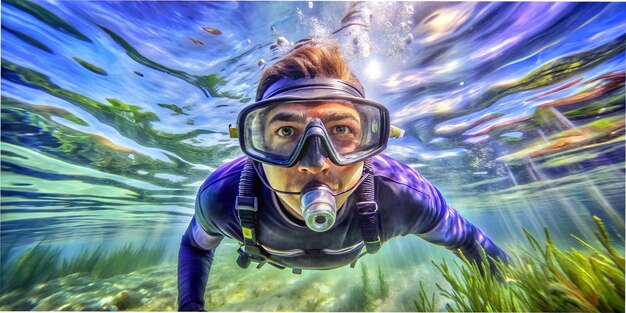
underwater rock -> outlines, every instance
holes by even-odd
[[[126,290],[120,292],[112,299],[111,303],[115,306],[120,310],[128,310],[126,309],[137,307],[143,304],[142,301],[142,297],[137,293]]]
[[[36,305],[36,300],[31,297],[25,297],[23,290],[13,291],[14,292],[5,293],[0,295],[0,311],[29,311],[33,309]]]
[[[31,310],[38,311],[51,311],[62,306],[66,304],[66,294],[62,293],[56,293],[44,298],[40,300],[34,297],[33,302],[38,304]],[[58,288],[61,289],[63,288]]]

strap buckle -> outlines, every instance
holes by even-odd
[[[381,246],[380,238],[378,234],[378,212],[377,203],[374,201],[363,201],[357,203],[357,212],[359,219],[359,225],[361,229],[366,249],[367,252],[372,254],[377,252]]]
[[[369,217],[370,216],[377,213],[378,212],[377,203],[376,201],[363,201],[357,203],[357,213],[360,215],[365,215]]]
[[[252,196],[248,196],[238,195],[236,199],[236,203],[235,203],[237,210],[242,210],[254,212],[257,212],[258,208],[258,201],[257,197]]]

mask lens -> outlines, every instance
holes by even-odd
[[[366,103],[356,103],[348,101],[332,101],[299,102],[298,101],[275,103],[258,107],[250,111],[245,115],[243,132],[244,148],[247,154],[262,161],[279,165],[286,165],[292,160],[302,147],[308,136],[319,136],[328,143],[332,151],[328,151],[335,159],[344,164],[348,164],[369,155],[384,143],[381,132],[386,116],[382,108]]]

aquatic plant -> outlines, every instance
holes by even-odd
[[[130,244],[107,253],[105,248],[101,245],[92,250],[85,250],[68,260],[63,257],[60,249],[53,248],[40,242],[18,256],[10,257],[16,249],[12,244],[2,247],[2,263],[0,279],[0,292],[5,293],[15,290],[31,288],[37,284],[76,273],[85,273],[98,278],[106,278],[132,272],[136,270],[161,263],[165,256],[165,247],[161,245],[153,246],[143,245],[137,248]]]
[[[497,275],[481,275],[480,267],[487,274],[489,267],[486,254],[482,251],[481,256],[482,260],[481,265],[470,261],[461,253],[464,266],[455,262],[459,273],[453,273],[445,262],[435,265],[453,289],[449,290],[437,285],[441,295],[452,301],[447,306],[448,311],[563,311],[624,312],[624,256],[619,254],[612,245],[608,232],[599,218],[594,216],[594,220],[598,228],[595,234],[606,251],[600,251],[577,237],[572,236],[591,251],[582,251],[574,249],[563,251],[556,247],[547,228],[545,230],[546,241],[543,247],[534,236],[524,229],[531,249],[521,248],[519,253],[512,252],[512,262],[506,263],[491,259],[499,271]],[[430,311],[433,307],[425,307],[431,304],[424,293],[420,293],[420,299],[415,303],[418,310],[425,309]]]
[[[432,312],[436,311],[436,297],[435,293],[432,293],[430,298],[427,296],[422,282],[420,280],[420,290],[418,294],[419,298],[419,299],[414,301],[414,303],[416,311],[421,312]]]
[[[51,248],[50,246],[43,246],[40,242],[38,244],[24,252],[18,257],[10,259],[11,252],[15,249],[13,245],[4,246],[2,249],[2,261],[0,280],[0,292],[4,293],[12,290],[26,288],[33,286],[38,283],[58,277],[59,269],[59,261],[61,258],[61,254],[60,250]]]
[[[385,280],[384,273],[379,265],[378,270],[378,280],[377,285],[373,284],[369,277],[367,265],[363,264],[361,266],[361,285],[352,288],[348,296],[348,303],[343,307],[336,309],[339,311],[375,311],[377,306],[376,302],[387,299],[389,296],[389,283]]]
[[[157,246],[149,247],[144,243],[140,248],[135,248],[130,243],[107,254],[101,246],[93,250],[83,250],[79,255],[75,256],[72,260],[64,262],[62,271],[65,275],[78,272],[86,272],[95,277],[102,278],[106,278],[131,272],[135,270],[158,264],[162,262],[165,254],[165,247],[161,246]]]
[[[363,310],[368,311],[373,311],[373,303],[375,299],[374,293],[372,291],[370,284],[367,267],[364,263],[361,267],[361,272],[362,286],[360,290],[362,294],[362,306]]]
[[[383,272],[381,267],[379,265],[378,270],[378,279],[379,289],[378,287],[379,293],[379,298],[384,299],[388,298],[389,294],[389,285],[386,281],[384,276],[384,272]]]

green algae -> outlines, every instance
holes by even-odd
[[[32,1],[20,0],[5,0],[3,4],[8,4],[18,9],[31,15],[37,19],[53,28],[66,34],[86,42],[91,42],[91,40],[71,25],[50,11]]]
[[[530,248],[522,248],[517,252],[513,252],[511,261],[507,263],[492,259],[497,269],[497,275],[482,275],[481,272],[489,273],[490,268],[484,251],[481,252],[482,261],[479,266],[476,262],[470,262],[461,254],[464,265],[456,263],[458,274],[452,271],[445,261],[435,265],[452,288],[449,290],[438,285],[439,294],[450,301],[446,306],[448,311],[513,312],[546,312],[569,311],[602,312],[624,312],[624,256],[619,254],[611,243],[610,237],[604,225],[599,218],[594,216],[594,221],[598,229],[595,234],[605,251],[593,247],[579,238],[575,237],[588,251],[573,250],[563,251],[556,246],[548,229],[545,229],[546,240],[543,245],[530,233],[524,229]],[[415,303],[424,309],[429,303],[421,304],[420,301],[429,301],[428,297],[424,293]]]
[[[470,106],[474,110],[479,110],[487,107],[504,97],[514,93],[536,89],[562,82],[574,76],[589,70],[618,55],[623,51],[623,35],[610,42],[595,48],[561,57],[543,64],[537,69],[526,75],[517,81],[507,85],[495,86],[490,88]]]
[[[107,252],[101,245],[92,250],[85,250],[68,260],[63,257],[60,250],[40,242],[19,255],[11,257],[16,247],[10,245],[2,246],[2,270],[0,290],[3,293],[32,288],[37,284],[76,273],[88,273],[91,277],[106,278],[127,273],[150,266],[160,264],[164,261],[165,249],[162,245],[149,246],[145,243],[139,247],[128,244],[123,247]]]
[[[437,304],[436,296],[433,292],[430,297],[426,294],[425,288],[424,290],[423,282],[420,281],[419,293],[418,294],[419,299],[414,301],[414,305],[417,312],[436,312],[436,302]]]
[[[610,98],[594,102],[586,106],[580,108],[567,111],[563,113],[566,117],[573,120],[589,118],[605,114],[608,114],[619,111],[624,109],[626,101],[625,93],[621,93]]]
[[[387,299],[389,296],[389,285],[385,279],[384,273],[381,267],[379,265],[378,270],[378,297],[382,299]]]
[[[31,45],[32,46],[42,50],[51,54],[53,54],[54,53],[52,49],[47,46],[36,39],[26,34],[8,27],[2,24],[1,28],[12,34],[17,37],[21,40]]]
[[[349,300],[345,307],[339,308],[340,311],[374,311],[377,307],[376,303],[389,297],[389,284],[386,280],[381,267],[379,265],[378,270],[377,281],[372,282],[369,276],[368,268],[365,264],[361,264],[361,285],[351,289],[348,296]]]
[[[215,74],[200,76],[190,74],[180,70],[173,69],[158,63],[144,56],[119,35],[104,26],[97,25],[119,45],[124,49],[129,57],[138,63],[181,79],[194,86],[200,89],[205,95],[215,97],[223,97],[233,99],[239,99],[242,97],[240,96],[233,95],[227,92],[221,92],[217,89],[226,83],[225,79],[219,77]]]
[[[623,135],[624,127],[624,115],[616,115],[607,117],[573,128],[552,134],[545,139],[543,138],[536,139],[520,150],[497,158],[498,161],[503,161],[515,164],[526,158],[531,157],[535,158],[544,155],[550,155],[575,148],[592,144],[607,143],[612,142],[612,140]]]
[[[206,176],[206,171],[192,168],[193,166],[184,162],[167,162],[150,157],[128,148],[117,146],[107,139],[97,135],[84,133],[73,128],[55,122],[51,117],[58,116],[84,126],[88,124],[64,109],[51,107],[30,105],[11,98],[3,97],[2,102],[3,138],[3,152],[13,150],[9,144],[24,145],[23,139],[39,141],[38,150],[42,153],[53,156],[60,160],[66,160],[70,162],[105,172],[152,183],[159,186],[178,188],[179,195],[184,189],[192,195],[193,191],[185,185],[201,180]],[[149,191],[125,185],[121,188],[132,190],[145,201],[155,201],[160,202],[164,200],[150,199]],[[97,184],[105,183],[110,186],[111,182],[101,182],[87,175],[74,175],[66,179],[77,179]],[[159,173],[167,173],[187,177],[179,182],[173,182],[167,179],[155,177]],[[19,167],[19,160],[4,159],[7,163]],[[24,166],[33,161],[25,161]]]
[[[113,126],[122,136],[141,143],[145,146],[159,148],[169,151],[176,151],[177,155],[189,162],[195,163],[206,164],[208,156],[213,156],[215,160],[225,159],[237,152],[238,148],[234,146],[226,149],[220,145],[216,145],[209,147],[202,147],[182,142],[183,140],[192,138],[202,134],[212,134],[216,132],[203,129],[198,129],[182,134],[170,134],[156,130],[152,127],[151,123],[160,120],[153,112],[144,112],[140,107],[110,98],[106,99],[111,105],[95,101],[85,96],[62,88],[50,81],[48,77],[38,72],[18,65],[6,60],[2,59],[2,77],[12,82],[47,92],[48,94],[67,101],[91,114],[102,123]],[[185,162],[171,155],[173,161],[182,164]]]
[[[89,124],[83,120],[71,113],[63,109],[49,106],[38,106],[30,105],[24,102],[17,100],[13,98],[7,97],[2,96],[1,101],[4,106],[19,108],[24,110],[28,110],[41,116],[48,120],[50,120],[52,116],[60,117],[75,123],[82,126],[89,126]]]
[[[491,86],[480,95],[452,112],[442,113],[436,115],[433,122],[438,123],[485,109],[507,96],[516,93],[543,88],[559,83],[586,72],[613,58],[623,52],[624,34],[607,43],[591,49],[560,57],[543,64],[520,79],[509,84]],[[538,127],[537,121],[531,120],[513,124],[489,132],[495,136],[510,131],[520,131],[525,133]],[[425,124],[415,123],[413,133],[418,133],[420,139],[427,142],[434,137],[431,129]],[[447,135],[458,135],[457,131]],[[619,109],[612,108],[613,112]]]
[[[160,107],[162,107],[170,110],[174,112],[175,113],[171,115],[190,115],[183,111],[183,108],[181,108],[178,106],[174,104],[166,104],[158,103],[157,105]]]
[[[548,168],[559,167],[563,166],[582,162],[587,160],[591,160],[598,157],[598,153],[582,153],[580,154],[574,154],[552,158],[541,164],[542,168]]]
[[[106,71],[105,71],[101,68],[88,62],[76,57],[71,58],[74,60],[82,66],[92,72],[101,75],[106,76],[108,75]]]

